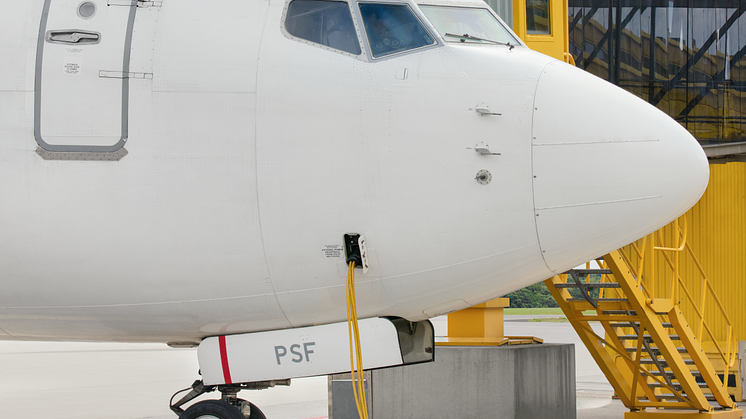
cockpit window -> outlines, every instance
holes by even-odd
[[[407,5],[360,3],[360,10],[373,56],[377,58],[434,44],[434,40],[417,19]]]
[[[359,56],[361,50],[347,2],[319,0],[294,0],[289,4],[285,24],[286,29],[290,35]]]
[[[512,46],[520,45],[519,41],[485,8],[470,8],[443,6],[421,5],[420,8],[443,38],[448,42],[491,44],[502,44]]]

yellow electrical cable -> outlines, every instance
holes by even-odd
[[[351,372],[353,391],[357,408],[360,419],[368,419],[368,411],[365,391],[362,361],[362,355],[356,305],[354,278],[355,261],[351,261],[349,264],[347,282],[347,304],[348,326],[350,349]],[[356,362],[358,369],[354,368]]]

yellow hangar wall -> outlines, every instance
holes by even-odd
[[[686,240],[724,309],[729,317],[737,340],[746,340],[746,163],[732,162],[724,164],[710,164],[710,183],[701,200],[679,220],[681,231],[686,230]],[[682,310],[695,333],[699,333],[698,317],[695,309],[685,294],[684,288],[689,292],[694,301],[701,302],[704,285],[697,262],[685,252],[681,252],[679,273],[684,287],[678,292]],[[716,301],[712,297],[710,291],[705,288],[706,296],[703,313],[718,341],[726,341],[727,326]],[[673,273],[660,253],[667,253],[671,259],[673,252],[659,252],[655,257],[655,285],[656,297],[669,293]],[[675,240],[673,225],[663,228],[663,244],[657,241],[662,235],[656,235],[656,247],[671,247]],[[622,249],[638,264],[639,260],[631,244]],[[636,242],[638,250],[644,246],[642,239]]]
[[[713,286],[734,326],[737,340],[746,340],[746,163],[734,162],[725,164],[710,164],[711,178],[705,195],[686,215],[692,226],[692,245],[705,271],[712,281]],[[687,265],[687,276],[685,280],[692,281],[693,273],[688,271],[694,268]],[[706,307],[708,315],[716,307]]]
[[[698,249],[703,256],[707,255],[708,259],[724,257],[738,263],[730,266],[727,262],[715,266],[707,265],[712,269],[723,269],[717,272],[726,276],[737,274],[743,278],[746,268],[744,259],[746,246],[746,163],[740,162],[733,162],[725,164],[710,164],[711,175],[707,190],[701,200],[687,214],[687,219],[699,224],[699,230],[695,232],[700,243]]]

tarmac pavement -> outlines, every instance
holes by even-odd
[[[176,391],[190,386],[199,377],[196,349],[173,349],[161,344],[81,343],[61,342],[0,342],[0,415],[6,419],[36,419],[40,418],[75,419],[170,419],[177,418],[168,408],[168,400]],[[576,358],[577,414],[578,419],[622,419],[626,410],[618,400],[612,401],[612,389],[569,323],[529,322],[524,317],[506,316],[505,335],[536,336],[553,343],[575,343]],[[291,386],[241,393],[241,397],[248,399],[261,408],[269,419],[309,419],[326,418],[328,414],[328,400],[327,377],[294,379]],[[433,319],[437,335],[446,335],[447,318]],[[215,398],[215,394],[208,394],[202,398]],[[602,333],[601,326],[596,331]]]

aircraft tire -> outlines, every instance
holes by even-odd
[[[189,407],[184,413],[179,416],[179,419],[246,419],[238,408],[226,402],[219,400],[206,400],[197,403]],[[266,419],[262,412],[254,405],[250,403],[250,419]]]

